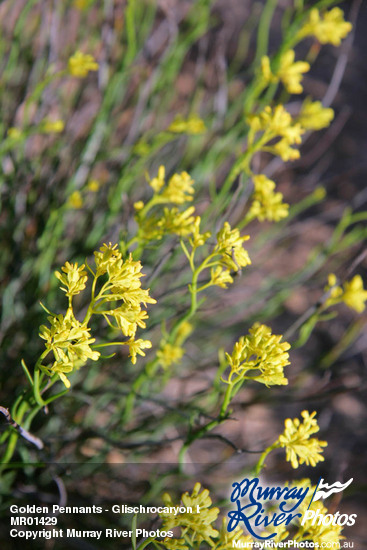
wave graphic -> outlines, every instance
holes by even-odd
[[[313,501],[316,501],[320,499],[324,499],[328,498],[331,494],[340,492],[344,490],[348,486],[352,483],[353,479],[352,477],[350,480],[343,484],[339,482],[335,482],[334,484],[329,485],[326,483],[324,483],[324,479],[321,479],[318,485],[316,494],[314,496]]]

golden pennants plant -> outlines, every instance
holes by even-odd
[[[43,152],[31,168],[42,182],[45,159],[49,153],[55,166],[64,159],[61,153],[51,157],[59,139],[68,153],[81,156],[60,185],[47,182],[44,189],[52,195],[49,217],[42,221],[43,189],[16,198],[14,212],[23,211],[29,202],[38,211],[32,223],[22,222],[14,239],[19,249],[34,237],[37,260],[27,258],[21,280],[31,264],[46,313],[39,330],[41,355],[30,363],[26,344],[21,363],[27,386],[0,409],[8,422],[0,440],[4,450],[0,471],[11,470],[14,459],[34,457],[46,446],[32,429],[42,431],[64,396],[71,400],[83,394],[92,411],[87,419],[99,436],[106,431],[106,441],[138,460],[150,445],[176,444],[177,477],[185,472],[187,454],[195,442],[215,437],[235,447],[217,428],[225,429],[239,408],[244,388],[252,395],[279,395],[293,385],[291,350],[306,344],[317,324],[331,320],[344,305],[360,315],[365,309],[367,294],[361,275],[324,276],[318,302],[283,333],[273,321],[294,289],[330,261],[329,271],[342,272],[334,256],[366,238],[366,231],[356,226],[367,214],[346,210],[327,247],[310,258],[286,283],[269,277],[244,303],[243,289],[251,295],[250,277],[266,280],[258,248],[284,239],[285,229],[295,216],[325,199],[326,190],[321,186],[293,205],[272,166],[301,159],[301,146],[311,132],[327,129],[333,122],[334,112],[327,102],[298,96],[308,89],[306,80],[322,44],[338,46],[353,28],[333,1],[323,0],[308,9],[303,2],[294,2],[278,51],[268,53],[266,24],[273,1],[265,4],[251,76],[236,102],[215,121],[205,100],[200,108],[200,94],[194,97],[188,112],[161,113],[174,93],[173,82],[188,50],[210,27],[210,2],[199,0],[187,21],[188,30],[183,39],[171,37],[162,61],[162,71],[149,71],[144,54],[151,45],[144,33],[154,26],[154,1],[139,8],[129,0],[122,24],[117,21],[111,39],[122,62],[113,74],[114,52],[81,48],[47,68],[43,77],[28,94],[18,116],[6,126],[0,152],[6,178],[29,160],[27,155],[38,147]],[[177,501],[168,492],[162,496],[165,507],[200,506],[201,513],[159,514],[163,529],[174,529],[178,537],[161,540],[152,537],[134,547],[179,550],[228,550],[236,544],[253,543],[252,537],[238,528],[230,533],[207,489],[197,483]],[[327,442],[313,436],[320,431],[314,411],[303,410],[300,418],[286,419],[283,432],[265,444],[253,472],[259,475],[270,452],[283,458],[289,471],[322,463]],[[318,526],[297,523],[277,528],[276,541],[340,542],[341,526]],[[78,107],[88,95],[82,79],[98,83],[99,111],[88,123],[85,144],[79,134],[79,120],[68,104],[69,93]],[[163,391],[181,393],[184,382],[195,387],[194,394],[182,393],[173,406]],[[77,0],[71,7],[85,17],[94,2]],[[60,94],[54,94],[60,104],[48,110],[48,92],[60,88]],[[4,305],[15,303],[16,285],[4,298]],[[226,304],[231,286],[242,291]],[[76,137],[71,146],[66,142],[71,131]],[[326,508],[318,502],[310,505],[325,512]],[[203,357],[210,369],[202,375]],[[122,31],[121,42],[113,34]],[[116,116],[123,104],[125,114]],[[311,489],[310,479],[301,482]],[[160,54],[158,46],[151,60]]]

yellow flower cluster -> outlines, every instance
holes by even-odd
[[[158,170],[157,176],[155,177],[150,180],[148,178],[149,185],[151,186],[155,193],[158,193],[165,184],[165,166],[161,165]]]
[[[225,222],[222,228],[217,235],[217,242],[213,251],[213,254],[221,256],[218,262],[220,267],[236,272],[243,267],[252,264],[247,251],[243,247],[243,243],[250,239],[249,235],[241,236],[240,231],[236,228],[232,229],[229,223]]]
[[[90,71],[97,71],[99,67],[93,56],[88,54],[84,54],[78,50],[75,54],[70,57],[68,63],[68,67],[69,73],[73,76],[81,78],[87,76]]]
[[[203,540],[212,546],[212,538],[217,537],[219,533],[211,524],[217,519],[219,513],[219,509],[212,506],[212,501],[210,497],[208,488],[201,490],[201,483],[196,483],[191,495],[187,492],[182,495],[181,502],[184,507],[192,507],[193,513],[186,512],[177,514],[161,513],[160,516],[163,521],[163,530],[169,530],[179,526],[181,529],[181,537],[184,537],[188,532],[191,536],[192,541],[200,544]],[[179,505],[175,506],[170,495],[166,492],[163,496],[164,505],[167,507],[174,507],[178,509]],[[200,513],[196,512],[199,505]]]
[[[202,542],[206,542],[213,550],[232,550],[234,541],[244,544],[252,541],[252,537],[244,535],[244,532],[238,527],[230,533],[227,530],[227,520],[223,517],[220,530],[216,530],[214,523],[217,519],[219,513],[219,509],[212,506],[212,502],[208,489],[201,489],[201,483],[196,483],[190,496],[188,491],[181,496],[181,504],[186,507],[192,507],[194,513],[178,513],[177,515],[161,513],[160,515],[163,521],[163,529],[167,530],[177,527],[181,528],[181,539],[167,539],[162,543],[156,540],[159,544],[163,544],[165,549],[180,550],[185,550],[189,548],[198,548]],[[167,493],[163,495],[163,500],[166,507],[179,507],[174,505],[171,497]],[[197,505],[200,509],[200,513],[197,513]],[[185,544],[185,540],[190,542]]]
[[[65,126],[63,121],[62,120],[58,120],[52,121],[48,119],[45,119],[40,125],[40,131],[43,133],[61,133],[64,129]]]
[[[185,352],[184,348],[182,346],[183,344],[191,333],[193,329],[193,327],[189,322],[185,321],[181,323],[173,342],[169,342],[166,337],[161,341],[160,348],[157,353],[157,357],[161,366],[166,369],[175,364],[179,364]]]
[[[325,44],[329,43],[335,46],[339,46],[341,44],[341,40],[345,38],[352,29],[352,24],[345,21],[343,12],[340,8],[336,7],[328,11],[321,13],[316,7],[310,11],[309,18],[300,30],[297,36],[298,40],[300,40],[308,36],[314,36],[321,44]]]
[[[206,128],[203,120],[196,115],[192,115],[185,120],[182,116],[178,115],[170,125],[167,130],[173,133],[175,133],[198,134],[205,132]]]
[[[305,130],[319,130],[329,126],[334,117],[334,113],[333,109],[329,108],[324,108],[321,102],[319,101],[312,102],[312,101],[306,99],[302,105],[301,110],[297,118],[297,120]]]
[[[339,547],[339,542],[345,537],[341,536],[342,526],[332,524],[325,526],[320,522],[314,519],[306,520],[302,526],[301,523],[301,519],[298,520],[297,531],[293,537],[295,541],[306,540],[310,540],[319,545],[319,547]],[[313,497],[316,488],[308,478],[303,480],[298,480],[290,486],[308,488],[309,490],[307,495],[300,505],[299,512],[303,518],[306,511],[309,510],[323,515],[324,516],[328,514],[328,510],[320,500],[309,503]]]
[[[10,138],[14,140],[18,140],[22,137],[23,133],[22,133],[21,129],[20,129],[16,127],[10,127],[7,132],[7,136]]]
[[[141,304],[156,303],[154,299],[149,296],[149,290],[142,289],[140,280],[143,275],[141,272],[142,267],[141,263],[133,260],[131,256],[125,260],[122,259],[122,255],[117,249],[117,245],[112,246],[110,242],[109,246],[104,243],[99,252],[95,252],[95,260],[97,268],[97,278],[103,275],[107,275],[107,280],[103,285],[97,297],[102,304],[120,301],[124,302],[120,306],[112,309],[98,309],[97,312],[103,315],[108,320],[109,316],[113,318],[124,336],[134,338],[136,332],[138,327],[145,328],[145,321],[148,317],[146,311],[142,310]],[[150,346],[144,344],[143,341],[136,341],[141,344],[137,348],[131,343],[132,354],[132,362],[135,363],[136,353],[145,354],[138,351],[139,347],[143,349]]]
[[[309,63],[302,61],[295,61],[295,54],[294,50],[288,50],[287,52],[283,53],[280,59],[278,69],[274,72],[272,72],[270,58],[267,56],[263,56],[261,63],[261,70],[262,76],[266,84],[268,84],[281,81],[289,93],[296,94],[301,94],[303,90],[301,82],[304,73],[309,71],[310,67]]]
[[[189,240],[190,244],[194,250],[195,249],[204,245],[209,238],[211,237],[211,233],[209,231],[202,234],[200,231],[201,218],[198,215],[194,220],[194,221],[191,228],[191,234]]]
[[[271,180],[261,173],[260,175],[253,176],[254,186],[254,192],[252,196],[253,201],[250,208],[248,216],[251,219],[257,218],[261,222],[265,220],[276,222],[288,216],[289,205],[283,202],[283,195],[279,192],[273,192],[276,186],[275,182]]]
[[[195,207],[188,207],[184,211],[180,211],[176,206],[170,208],[164,207],[163,212],[158,213],[148,214],[153,207],[164,204],[170,204],[182,205],[193,200],[194,188],[193,189],[194,182],[187,172],[173,175],[166,185],[165,176],[165,167],[160,165],[157,176],[148,181],[154,192],[153,197],[144,205],[143,201],[139,201],[134,205],[137,212],[135,217],[139,227],[137,239],[142,242],[151,240],[160,239],[167,234],[174,234],[182,237],[191,234],[195,218],[192,216],[195,211]]]
[[[273,108],[267,105],[260,114],[248,116],[247,121],[250,128],[248,140],[250,146],[254,145],[257,150],[264,150],[281,157],[283,161],[293,160],[299,158],[300,154],[298,150],[291,146],[302,142],[301,136],[305,131],[298,122],[294,122],[291,116],[281,104]],[[254,144],[255,137],[260,133],[262,134]],[[271,145],[269,144],[275,139],[279,139],[276,143]]]
[[[88,182],[82,190],[82,192],[78,190],[73,191],[69,196],[66,203],[69,208],[77,210],[82,208],[84,204],[84,199],[83,195],[85,191],[93,193],[99,192],[100,184],[97,180],[93,179]]]
[[[150,180],[148,180],[155,194],[152,200],[154,200],[154,204],[163,203],[183,204],[188,201],[192,201],[193,199],[194,190],[193,186],[194,182],[187,172],[183,172],[180,174],[174,174],[169,180],[167,184],[165,182],[165,167],[160,165],[157,176]]]
[[[49,328],[44,325],[40,326],[40,337],[46,341],[45,346],[47,352],[52,352],[54,356],[54,361],[51,367],[42,367],[48,375],[57,374],[64,383],[66,387],[70,388],[70,383],[65,374],[70,373],[73,369],[82,366],[89,359],[98,360],[100,353],[91,349],[90,345],[94,343],[95,339],[90,337],[90,329],[80,323],[74,316],[72,309],[70,307],[65,316],[61,315],[47,317],[51,327]]]
[[[138,238],[142,241],[146,241],[160,239],[165,235],[172,234],[182,237],[185,237],[191,234],[193,224],[195,219],[192,214],[196,211],[194,207],[190,207],[181,212],[176,206],[172,208],[164,208],[161,216],[154,215],[142,220],[139,224]]]
[[[249,335],[241,337],[235,344],[231,354],[226,353],[226,358],[231,370],[229,374],[228,379],[223,381],[230,384],[234,384],[238,381],[247,379],[256,381],[267,386],[288,384],[288,380],[284,376],[284,368],[290,364],[288,350],[291,348],[289,342],[281,342],[282,335],[273,335],[269,327],[255,323],[249,331]],[[251,374],[251,370],[255,372]]]
[[[211,277],[209,283],[203,287],[214,285],[218,286],[222,288],[227,288],[227,284],[233,283],[231,272],[238,272],[241,268],[251,264],[248,252],[243,247],[243,243],[247,241],[250,237],[248,235],[242,236],[237,228],[232,229],[229,223],[225,222],[221,230],[217,233],[215,246],[211,254],[208,255],[202,264],[201,270],[211,268]],[[195,251],[195,246],[199,246],[205,242],[210,236],[209,232],[202,235],[199,233],[200,217],[196,224],[195,230],[190,241]]]
[[[329,274],[328,280],[328,284],[325,288],[325,292],[330,292],[330,297],[326,300],[325,306],[329,307],[337,304],[343,302],[350,308],[353,309],[359,313],[362,313],[365,309],[365,303],[367,300],[367,290],[364,290],[363,281],[360,275],[355,275],[350,281],[346,281],[343,285],[343,287],[338,286],[335,274]]]
[[[148,317],[147,312],[142,309],[142,304],[157,303],[154,299],[149,296],[149,291],[141,288],[142,267],[140,263],[133,261],[131,257],[123,260],[120,250],[110,244],[104,244],[95,254],[96,273],[92,272],[93,278],[91,301],[85,319],[81,324],[75,317],[73,309],[72,299],[86,288],[87,278],[87,273],[84,269],[85,265],[80,266],[67,262],[55,275],[61,284],[61,288],[69,299],[69,305],[66,315],[49,316],[50,328],[41,325],[40,335],[46,342],[46,350],[43,355],[44,359],[51,351],[54,356],[54,363],[50,366],[41,365],[40,368],[49,375],[57,373],[66,386],[70,388],[70,383],[65,374],[83,365],[88,359],[97,360],[101,354],[89,347],[95,342],[95,338],[91,338],[88,322],[93,314],[102,315],[110,326],[119,329],[128,340],[119,344],[128,345],[132,363],[136,362],[137,355],[145,355],[143,350],[151,347],[151,341],[134,338],[138,327],[146,328],[145,321]],[[114,307],[108,307],[110,303]]]
[[[311,520],[306,520],[304,525],[298,534],[299,534],[301,530],[303,540],[304,539],[311,540],[320,547],[339,547],[340,541],[344,538],[341,534],[343,527],[337,524],[333,525],[332,523],[326,526],[316,521],[313,525]],[[325,516],[328,514],[328,509],[319,501],[311,502],[310,510]]]
[[[311,435],[319,431],[319,427],[315,418],[316,412],[314,412],[310,415],[308,411],[304,410],[301,414],[303,420],[302,424],[299,419],[286,419],[284,432],[279,437],[275,445],[286,449],[286,460],[291,462],[293,468],[298,468],[299,464],[305,463],[314,467],[319,461],[324,461],[324,457],[320,454],[323,447],[327,446],[327,442],[318,440],[317,438],[310,438]]]
[[[192,200],[194,191],[192,178],[185,172],[172,176],[167,185],[165,181],[165,169],[161,165],[156,177],[148,181],[154,192],[152,199],[146,204],[140,201],[134,205],[137,211],[136,220],[139,226],[137,240],[142,243],[155,239],[161,239],[164,235],[174,234],[182,238],[187,238],[192,248],[191,255],[183,244],[183,248],[194,271],[193,259],[197,248],[204,245],[211,236],[210,232],[200,233],[201,216],[194,216],[195,209],[192,205],[181,212],[178,207],[164,208],[162,213],[148,215],[150,209],[159,204],[169,202],[181,205]],[[202,290],[208,286],[215,285],[226,288],[227,284],[233,282],[231,271],[236,272],[251,263],[248,253],[243,247],[243,243],[248,240],[250,236],[241,236],[237,228],[232,229],[229,223],[225,222],[222,228],[217,234],[216,243],[213,250],[205,259],[196,271],[196,275],[205,269],[211,268],[211,281],[198,290]],[[174,348],[174,343],[170,342],[171,345],[160,349],[159,358],[165,363],[164,355],[170,364],[174,354],[179,361],[180,350]]]
[[[187,172],[183,172],[180,174],[174,174],[170,179],[166,187],[164,188],[159,197],[161,202],[164,202],[176,204],[183,204],[188,201],[192,201],[193,199],[192,195],[194,194],[193,181]]]
[[[227,527],[227,522],[226,518],[223,518],[220,530],[219,531],[219,535],[212,550],[231,550],[235,547],[239,547],[246,548],[248,543],[253,542],[252,537],[248,535],[244,535],[243,531],[240,527],[236,527],[232,532],[228,532]]]
[[[84,269],[85,265],[78,267],[78,263],[72,264],[67,261],[61,269],[63,274],[57,271],[55,273],[56,278],[65,286],[60,287],[66,294],[70,298],[75,295],[79,294],[86,286],[87,277],[87,273]]]
[[[168,342],[162,342],[159,350],[157,353],[157,357],[162,367],[166,369],[171,366],[180,362],[184,354],[184,349],[180,346],[171,344]]]
[[[83,207],[83,198],[81,192],[77,190],[73,192],[72,192],[67,201],[67,206],[73,209],[77,210]]]

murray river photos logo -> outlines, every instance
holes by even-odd
[[[229,520],[227,526],[228,533],[232,531],[240,524],[245,527],[249,534],[260,540],[269,540],[276,536],[276,532],[263,537],[258,532],[263,532],[266,527],[277,527],[283,524],[288,525],[296,518],[301,518],[301,524],[311,520],[314,526],[316,520],[318,525],[351,525],[355,523],[356,514],[349,515],[337,513],[324,515],[317,511],[310,510],[311,503],[326,498],[332,494],[343,490],[352,483],[353,478],[343,484],[339,482],[329,485],[321,478],[319,480],[306,511],[300,512],[300,507],[311,488],[302,486],[283,487],[261,487],[259,478],[248,479],[244,478],[240,483],[236,482],[232,484],[233,488],[230,499],[235,505],[235,510],[231,510],[228,514]],[[279,509],[268,514],[265,509],[270,503]]]

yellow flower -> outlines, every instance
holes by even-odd
[[[268,56],[263,56],[261,60],[261,64],[260,68],[262,77],[266,82],[267,84],[272,83],[278,82],[278,78],[272,73],[270,59]]]
[[[72,372],[74,368],[74,364],[72,363],[59,362],[55,362],[52,367],[51,369],[47,369],[49,370],[48,374],[51,376],[53,374],[57,374],[62,382],[64,383],[65,387],[69,389],[71,386],[71,384],[69,380],[66,375]]]
[[[367,290],[364,289],[363,285],[363,281],[360,275],[356,275],[350,281],[346,281],[343,285],[343,288],[337,285],[337,279],[335,274],[329,274],[328,279],[328,284],[325,288],[325,292],[330,292],[330,297],[327,299],[325,304],[329,307],[336,304],[343,302],[349,307],[361,314],[365,309],[365,303],[367,300]]]
[[[117,244],[113,245],[111,243],[107,244],[103,244],[99,251],[94,252],[96,267],[97,265],[97,275],[99,276],[105,274],[107,271],[108,266],[109,266],[117,261],[122,259],[122,253],[117,249]]]
[[[319,431],[319,427],[315,418],[316,412],[314,412],[310,415],[308,411],[304,411],[300,414],[303,418],[303,423],[297,418],[293,420],[288,418],[285,422],[285,430],[279,437],[277,441],[278,446],[286,449],[286,460],[291,462],[293,468],[298,468],[299,464],[304,464],[314,466],[320,461],[324,461],[324,457],[320,454],[323,447],[327,446],[327,442],[319,440],[315,438],[310,438],[311,435]]]
[[[228,380],[222,380],[228,383],[235,383],[239,380],[244,379],[254,380],[267,386],[276,385],[288,385],[288,380],[284,376],[284,368],[290,364],[288,350],[291,348],[289,342],[281,342],[282,335],[273,335],[269,327],[255,323],[249,331],[249,335],[241,337],[235,344],[231,355],[226,352],[226,357],[231,369]],[[251,374],[251,370],[256,372]],[[261,371],[257,375],[256,371]]]
[[[80,191],[75,191],[69,196],[68,200],[68,204],[71,208],[75,209],[79,209],[82,208],[83,204],[83,199],[81,194]]]
[[[307,36],[314,36],[321,44],[325,44],[329,43],[338,46],[341,44],[341,40],[345,38],[352,29],[352,24],[345,21],[343,12],[340,8],[336,7],[321,14],[317,8],[312,9],[308,19],[299,32],[297,36],[299,41]]]
[[[185,321],[180,324],[173,342],[167,342],[164,338],[161,342],[159,351],[157,353],[157,357],[160,363],[163,368],[167,368],[174,364],[179,364],[185,352],[184,348],[182,346],[183,344],[191,333],[193,329],[192,324],[187,321]]]
[[[97,180],[93,179],[94,180],[90,180],[87,185],[87,189],[92,192],[96,192],[99,190],[100,186],[100,184]]]
[[[101,312],[105,317],[112,316],[115,320],[119,329],[121,330],[124,335],[130,337],[134,337],[136,333],[138,326],[141,328],[146,328],[145,320],[148,319],[148,315],[146,311],[141,309],[140,305],[123,304],[123,305],[111,310]]]
[[[162,342],[160,349],[157,353],[157,357],[160,363],[163,368],[167,368],[172,365],[180,363],[181,360],[184,354],[184,350],[181,346],[173,345],[167,342]]]
[[[252,537],[248,535],[244,535],[243,531],[240,527],[236,527],[232,532],[228,532],[227,527],[227,519],[223,517],[218,539],[216,541],[215,550],[231,550],[235,547],[251,548],[251,546],[247,546],[247,544],[253,542]],[[236,545],[233,543],[236,541]]]
[[[187,172],[183,172],[180,174],[174,174],[170,179],[167,186],[159,196],[161,202],[170,202],[176,204],[183,204],[188,201],[192,201],[193,199],[194,190],[193,186],[194,182]]]
[[[158,169],[158,173],[156,177],[151,180],[149,180],[149,183],[153,190],[157,193],[158,193],[165,184],[165,168],[162,164]]]
[[[74,55],[69,58],[68,64],[68,68],[71,75],[77,77],[82,78],[88,75],[89,71],[94,71],[98,70],[99,65],[95,60],[93,56],[88,54],[84,54],[80,51],[76,51]]]
[[[191,115],[186,121],[182,116],[178,115],[175,119],[166,130],[175,133],[199,134],[205,132],[206,129],[203,120],[196,115]]]
[[[186,321],[183,321],[180,325],[177,334],[175,342],[181,345],[193,331],[193,326],[190,322]]]
[[[134,203],[134,209],[138,211],[143,209],[144,207],[144,202],[142,201],[138,201]]]
[[[260,131],[265,132],[273,137],[278,136],[287,136],[290,131],[291,131],[293,123],[290,113],[281,105],[277,105],[274,109],[267,105],[262,112],[257,115],[250,115],[247,119],[249,125],[252,131],[256,133]]]
[[[298,121],[301,125],[301,126],[307,130],[319,130],[325,128],[329,126],[334,117],[334,113],[333,109],[329,108],[324,108],[321,102],[319,101],[312,102],[312,101],[306,99],[303,104],[300,113],[298,117]]]
[[[275,183],[264,175],[258,175],[253,177],[255,191],[252,196],[253,201],[249,213],[250,218],[256,218],[260,221],[268,220],[269,221],[278,221],[288,216],[289,205],[287,203],[283,203],[283,195],[279,192],[274,193]]]
[[[149,349],[152,347],[152,343],[148,340],[144,340],[140,339],[137,340],[131,339],[128,341],[129,349],[129,356],[131,357],[131,361],[134,365],[136,363],[137,355],[138,354],[145,357],[145,353],[141,350],[145,349]]]
[[[230,273],[230,269],[224,269],[220,266],[216,266],[216,267],[211,269],[211,277],[210,284],[215,285],[225,289],[225,287],[226,289],[228,284],[232,284],[233,283],[233,279]]]
[[[326,189],[322,186],[318,186],[314,191],[312,194],[313,196],[318,202],[324,200],[327,195]]]
[[[283,138],[277,143],[273,147],[268,147],[265,149],[273,154],[278,156],[285,162],[295,160],[300,158],[300,154],[299,150],[294,148],[290,146],[289,139]]]
[[[65,126],[63,121],[61,120],[51,121],[47,119],[46,119],[41,123],[40,127],[40,131],[44,133],[59,133],[63,131]]]
[[[200,216],[197,216],[194,221],[192,225],[192,234],[189,239],[191,246],[195,249],[205,244],[206,241],[210,238],[211,234],[210,232],[206,232],[202,234],[200,232],[200,228],[201,220]]]
[[[13,127],[12,127],[8,129],[7,134],[8,137],[14,140],[19,140],[22,136],[22,132],[19,128]]]
[[[78,267],[78,263],[71,264],[67,261],[61,270],[65,273],[63,274],[57,271],[55,273],[56,278],[65,286],[60,288],[65,292],[66,292],[66,296],[71,297],[78,294],[85,288],[87,279],[87,273],[84,269],[85,265]]]
[[[240,232],[237,228],[232,229],[229,223],[225,222],[222,229],[217,233],[217,243],[214,249],[213,253],[221,256],[220,265],[226,268],[237,272],[240,268],[252,264],[247,251],[243,248],[242,244],[250,238],[248,235],[241,237]]]
[[[214,546],[212,538],[218,536],[218,531],[212,527],[212,523],[217,519],[219,513],[219,509],[212,506],[212,501],[207,489],[201,490],[201,483],[196,483],[190,496],[188,492],[182,495],[181,501],[183,506],[187,507],[192,507],[193,513],[187,512],[174,514],[162,513],[160,515],[163,521],[163,529],[168,530],[172,529],[176,527],[181,527],[181,536],[190,535],[192,542],[199,543],[203,541],[207,542],[210,546]],[[178,505],[174,505],[171,496],[165,492],[163,499],[165,507],[173,507],[178,508]],[[199,505],[200,513],[196,512]]]
[[[294,94],[298,94],[302,93],[303,89],[301,83],[302,78],[302,74],[309,71],[310,67],[309,63],[302,61],[295,62],[295,53],[293,50],[289,50],[283,54],[280,60],[280,66],[277,72],[277,75],[283,83],[285,87],[288,92]]]
[[[311,69],[309,63],[302,61],[295,62],[295,54],[294,50],[289,50],[281,55],[280,61],[278,70],[273,75],[270,65],[270,59],[266,56],[263,57],[261,63],[262,75],[265,81],[268,83],[281,81],[289,93],[296,94],[302,93],[303,89],[301,83],[303,73],[307,72]]]
[[[343,286],[344,286],[343,301],[347,306],[353,309],[359,313],[363,312],[365,308],[365,303],[367,300],[367,290],[364,289],[362,279],[360,275],[355,275],[351,281],[346,281]]]

